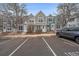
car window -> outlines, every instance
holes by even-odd
[[[67,28],[63,28],[62,31],[67,31],[69,29]]]
[[[63,28],[62,31],[79,31],[79,28]]]
[[[72,28],[71,31],[79,31],[79,28]]]

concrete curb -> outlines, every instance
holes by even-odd
[[[46,36],[53,36],[57,34],[37,34],[35,35],[12,35],[2,36],[5,37],[35,37]]]

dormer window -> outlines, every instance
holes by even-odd
[[[43,22],[43,17],[39,17],[38,20],[39,18],[39,22]]]

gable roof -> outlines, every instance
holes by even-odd
[[[33,17],[34,17],[34,15],[32,13],[28,16]]]
[[[52,14],[47,15],[50,17],[52,17]]]
[[[40,11],[35,15],[38,16],[45,16],[45,14],[41,11]]]

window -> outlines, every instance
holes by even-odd
[[[43,22],[43,20],[41,19],[39,19],[39,22]]]
[[[63,28],[62,31],[67,31],[69,29],[67,28]]]
[[[29,22],[35,22],[33,20],[29,20]]]
[[[79,27],[74,27],[76,28],[72,27],[70,28],[65,28],[61,30],[66,31],[79,31]]]
[[[39,22],[43,22],[43,17],[39,17]]]
[[[50,19],[49,17],[49,21],[52,21],[51,17]]]
[[[76,28],[70,28],[69,31],[79,31],[79,27],[74,27]]]
[[[23,26],[19,26],[19,30],[23,30]]]
[[[10,26],[8,29],[7,27],[7,30],[11,30]]]

